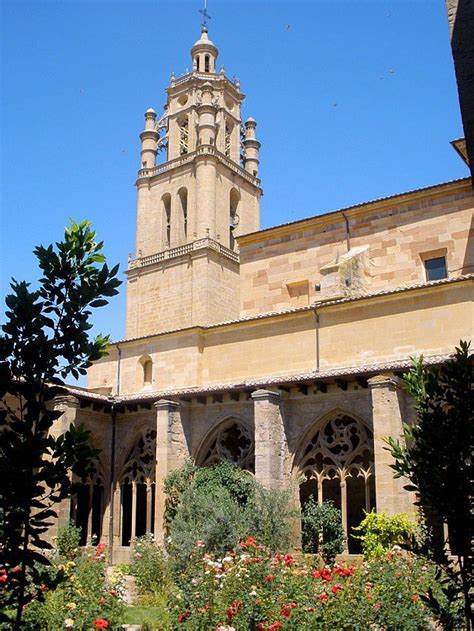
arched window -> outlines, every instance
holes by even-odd
[[[178,120],[179,130],[179,154],[182,155],[189,153],[188,152],[189,134],[188,117],[186,116]]]
[[[178,194],[180,201],[181,211],[182,215],[183,229],[184,238],[188,237],[187,236],[188,222],[188,193],[186,187],[179,188]]]
[[[231,418],[221,424],[208,440],[205,443],[196,460],[199,466],[209,466],[223,461],[235,464],[246,470],[254,472],[255,468],[254,441],[251,432],[239,419]]]
[[[195,60],[196,68],[197,72],[200,72],[200,57],[198,56],[196,56]]]
[[[207,72],[205,73],[210,72],[210,57],[209,55],[205,55],[204,62],[204,71]]]
[[[226,156],[230,156],[231,150],[231,142],[233,127],[232,123],[230,121],[226,120],[225,124],[224,145],[224,152]]]
[[[349,552],[360,552],[360,544],[351,534],[353,526],[358,525],[363,518],[364,510],[370,511],[375,505],[374,449],[372,432],[360,421],[345,413],[337,413],[321,424],[314,430],[304,445],[297,467],[306,480],[300,485],[300,498],[302,505],[313,495],[319,503],[330,499],[341,511],[343,526],[348,542]]]
[[[88,542],[88,538],[97,543],[100,542],[102,534],[102,524],[104,508],[104,484],[103,477],[100,472],[100,464],[98,459],[94,459],[90,465],[86,475],[82,480],[71,500],[71,519],[80,530],[80,545],[85,546]]]
[[[171,196],[169,193],[165,193],[162,198],[163,207],[165,218],[166,225],[165,242],[166,247],[170,247],[171,239]]]
[[[237,213],[239,203],[240,199],[240,195],[236,189],[231,189],[229,199],[229,245],[230,249],[235,249],[235,229],[237,228],[239,221],[239,217]]]
[[[154,532],[155,492],[156,440],[156,431],[151,429],[143,433],[137,440],[128,454],[119,477],[121,492],[121,520],[120,529],[121,545],[128,546],[135,537]]]
[[[143,383],[144,387],[153,385],[152,384],[152,370],[153,366],[151,360],[147,360],[143,365]]]

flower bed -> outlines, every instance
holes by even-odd
[[[274,631],[278,629],[385,629],[405,631],[427,629],[430,616],[418,594],[433,584],[433,568],[412,557],[393,552],[382,560],[367,562],[359,567],[343,565],[320,567],[315,556],[283,554],[272,555],[252,537],[240,544],[241,549],[222,558],[217,558],[203,553],[198,541],[187,572],[179,578],[180,590],[175,596],[172,605],[174,616],[173,628],[201,629]]]

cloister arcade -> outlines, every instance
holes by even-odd
[[[342,523],[347,539],[349,552],[358,552],[357,541],[351,537],[351,528],[361,522],[364,510],[368,511],[375,507],[375,479],[373,433],[368,424],[357,416],[338,410],[334,410],[312,423],[292,454],[288,454],[287,482],[298,478],[301,507],[311,495],[320,503],[330,499],[341,512]],[[115,481],[116,496],[120,508],[115,513],[119,521],[117,544],[127,548],[135,537],[155,532],[156,526],[156,429],[144,428],[138,435],[116,470]],[[208,432],[191,455],[199,466],[209,466],[222,461],[232,462],[255,475],[255,433],[246,421],[236,416],[229,415]],[[82,530],[82,545],[93,534],[99,541],[105,528],[104,519],[105,506],[109,500],[106,481],[108,477],[98,460],[92,467],[71,505],[71,517]]]

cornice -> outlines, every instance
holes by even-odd
[[[125,273],[130,276],[137,270],[145,268],[159,263],[181,258],[181,257],[193,255],[197,253],[202,253],[206,250],[211,250],[236,263],[239,263],[239,254],[216,241],[210,238],[198,239],[190,243],[179,246],[155,253],[151,255],[129,260],[128,268]]]
[[[197,150],[183,155],[151,168],[143,168],[138,171],[138,177],[136,181],[136,186],[148,185],[149,187],[154,179],[164,174],[169,174],[178,168],[202,158],[210,158],[215,159],[245,180],[261,192],[260,179],[252,175],[235,162],[222,153],[213,145],[200,145]]]

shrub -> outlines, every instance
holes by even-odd
[[[153,535],[148,534],[138,538],[134,541],[129,570],[136,580],[136,584],[140,595],[157,595],[163,592],[167,585],[168,581],[168,574],[166,561],[163,551],[159,545],[155,543]]]
[[[288,493],[274,490],[270,491],[266,490],[258,484],[250,473],[228,463],[222,463],[206,468],[192,468],[187,462],[184,467],[166,480],[165,486],[170,494],[168,534],[166,545],[173,574],[181,581],[191,558],[195,553],[196,542],[200,540],[199,552],[221,555],[236,548],[241,540],[248,536],[257,534],[265,544],[273,550],[287,549],[290,539],[292,511]],[[186,478],[187,486],[183,483]]]
[[[382,557],[396,545],[405,544],[415,533],[417,529],[417,525],[407,514],[401,513],[391,516],[389,516],[384,513],[378,513],[372,511],[365,514],[365,517],[358,527],[352,529],[363,534],[355,537],[361,540],[364,556],[368,559],[374,559]]]
[[[61,527],[58,530],[56,545],[57,552],[59,556],[67,560],[74,560],[80,553],[80,543],[81,529],[75,526],[74,522],[69,522],[68,524]]]
[[[124,607],[121,599],[122,593],[121,578],[115,575],[106,575],[105,546],[101,544],[94,549],[89,549],[74,561],[53,564],[52,573],[62,574],[64,580],[53,590],[45,590],[43,602],[34,601],[27,606],[24,616],[26,628],[33,630],[50,631],[71,627],[75,629],[118,628],[122,621]],[[96,628],[96,623],[104,626]]]
[[[265,546],[273,552],[289,550],[291,541],[291,525],[294,518],[300,515],[292,506],[290,490],[267,489],[257,484],[253,496],[249,501],[246,508],[244,518],[246,535],[252,535]]]
[[[334,560],[335,556],[343,551],[344,547],[344,534],[342,526],[341,514],[340,510],[335,507],[332,501],[326,501],[321,504],[317,503],[312,496],[311,496],[305,504],[302,515],[302,531],[303,551],[311,553],[319,553],[326,563],[330,563]]]
[[[427,591],[434,583],[432,566],[410,556],[391,554],[384,559],[367,562],[360,568],[341,564],[318,569],[316,557],[304,558],[286,554],[274,555],[251,536],[240,544],[240,550],[221,557],[206,555],[195,563],[186,583],[170,604],[174,629],[202,630],[207,629],[223,630],[232,628],[241,630],[274,631],[279,628],[296,630],[357,629],[375,629],[395,631],[423,631],[429,627],[429,613],[418,594]]]

